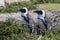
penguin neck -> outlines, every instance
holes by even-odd
[[[25,17],[27,17],[27,13],[23,13],[21,14]]]
[[[44,20],[44,19],[43,15],[39,14],[38,17],[40,19]]]

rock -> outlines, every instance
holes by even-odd
[[[53,29],[58,28],[60,25],[60,11],[58,14],[58,11],[46,11],[46,19],[47,19],[49,24],[51,25]]]

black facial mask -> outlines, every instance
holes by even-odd
[[[26,10],[24,9],[20,9],[20,10],[22,13],[26,13]]]
[[[37,11],[33,11],[36,12],[39,16],[39,14],[42,15],[44,13],[40,10],[35,10]]]

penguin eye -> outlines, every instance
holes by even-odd
[[[26,10],[24,9],[20,9],[20,10],[22,13],[26,13]]]

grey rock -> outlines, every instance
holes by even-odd
[[[49,24],[51,25],[53,29],[60,27],[60,12],[53,10],[49,10],[51,11],[46,11],[46,19],[47,19]]]

